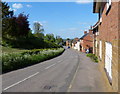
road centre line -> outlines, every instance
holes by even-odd
[[[46,69],[48,69],[53,66],[57,64],[55,63],[45,68]]]
[[[63,61],[61,60],[59,61],[57,61],[56,64],[60,63],[61,62]]]
[[[34,73],[36,74],[31,75],[28,77],[20,81],[9,86],[2,90],[4,90],[4,91],[10,88],[12,88],[12,87],[17,85],[20,84],[20,83],[25,81],[26,80],[31,78],[39,73],[39,72]],[[46,69],[48,69],[57,64],[57,63],[55,63],[45,68]],[[64,61],[62,60],[60,60],[59,62],[58,60],[58,63]],[[42,64],[42,63],[41,62],[41,64]]]
[[[21,83],[21,82],[25,82],[24,81],[29,79],[38,74],[39,72],[34,73],[36,74],[31,75],[28,77],[16,83],[9,86],[2,90],[4,90],[4,91],[8,89]]]

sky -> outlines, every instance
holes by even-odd
[[[60,36],[65,39],[67,38],[71,38],[72,39],[76,37],[80,38],[84,33],[84,31],[89,29],[91,25],[93,25],[97,22],[98,18],[98,15],[93,13],[93,3],[91,2],[84,3],[72,2],[9,2],[8,5],[9,5],[11,10],[14,10],[16,16],[20,13],[24,12],[25,15],[29,14],[29,19],[30,27],[33,31],[33,23],[36,21],[40,22],[42,24],[45,31],[43,32],[46,34],[51,34],[51,33],[55,35],[56,36]]]

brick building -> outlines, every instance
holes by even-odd
[[[80,51],[85,52],[86,52],[86,49],[89,49],[89,52],[92,53],[93,51],[93,34],[91,28],[87,34],[87,31],[84,31],[84,35],[80,38]]]
[[[120,2],[111,2],[111,0],[108,0],[108,2],[95,2],[95,0],[94,0],[93,11],[94,13],[98,13],[99,14],[99,18],[98,22],[93,26],[94,42],[93,40],[94,45],[93,48],[93,53],[97,55],[99,59],[99,67],[102,73],[103,73],[103,77],[105,78],[105,83],[108,90],[108,91],[112,91],[117,92],[118,90],[118,58],[120,61],[120,52],[118,57],[118,51],[120,51],[120,27]]]
[[[80,41],[79,40],[81,39],[77,38],[74,38],[72,42],[72,48],[77,50],[80,51]]]

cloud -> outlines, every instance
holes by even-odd
[[[12,5],[13,8],[18,9],[22,8],[24,6],[22,4],[18,3],[19,4],[15,3]]]
[[[12,11],[16,12],[18,10],[16,9],[9,8],[10,11]]]
[[[12,8],[9,8],[9,11],[12,11]]]
[[[32,5],[28,5],[30,4],[26,5],[28,7],[32,7]]]
[[[74,28],[68,28],[59,30],[62,32],[69,32],[67,31],[73,32],[80,31],[84,31],[82,29],[73,27]]]
[[[43,26],[47,25],[48,22],[46,21],[40,21],[40,22]]]
[[[68,28],[69,31],[74,31],[78,30],[78,28]]]
[[[76,3],[79,4],[87,4],[93,2],[92,0],[77,0]]]
[[[33,23],[38,23],[43,26],[43,24],[39,21],[33,21]]]

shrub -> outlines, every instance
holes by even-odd
[[[14,70],[25,67],[31,65],[38,63],[42,61],[50,59],[61,54],[64,50],[63,48],[60,48],[56,49],[36,49],[24,52],[18,53],[14,53],[6,54],[4,53],[2,57],[2,69],[3,73],[6,72]]]
[[[36,37],[24,38],[25,37],[20,37],[16,39],[4,38],[3,39],[1,45],[2,43],[2,46],[10,47],[15,48],[30,49],[34,49],[35,47],[35,49],[50,48],[60,48],[61,46],[57,44],[53,43],[49,41],[45,41]]]
[[[90,53],[86,55],[86,56],[91,58],[93,61],[97,63],[98,62],[98,58],[99,57],[95,56],[95,54]]]

